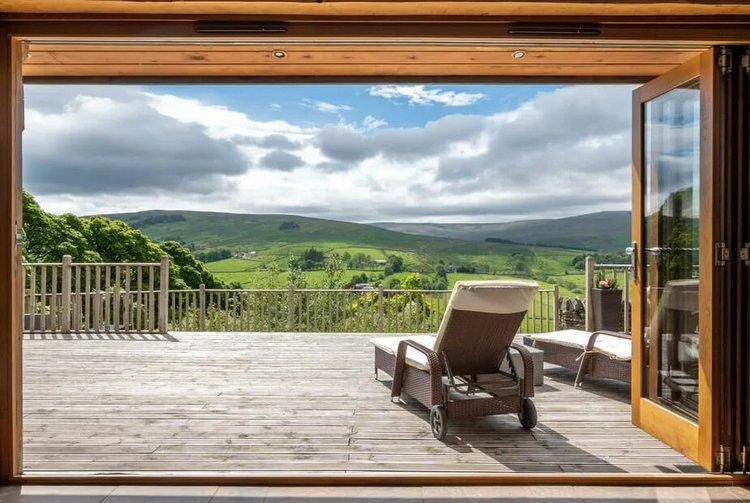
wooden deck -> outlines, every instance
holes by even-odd
[[[630,424],[627,386],[610,381],[590,381],[583,390],[572,388],[573,374],[559,369],[547,368],[544,387],[536,387],[540,422],[534,431],[523,431],[514,415],[454,423],[445,444],[433,439],[426,421],[427,411],[416,403],[396,404],[389,401],[389,382],[374,381],[372,355],[366,334],[175,333],[169,336],[74,335],[74,340],[63,340],[61,336],[24,336],[24,470],[85,470],[122,472],[152,470],[302,471],[335,472],[389,471],[534,472],[699,472],[698,466]]]

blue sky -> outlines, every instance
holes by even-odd
[[[184,209],[249,213],[283,213],[354,221],[495,222],[534,218],[555,218],[596,211],[628,209],[630,201],[630,86],[451,85],[447,84],[381,84],[116,86],[108,85],[26,85],[26,129],[23,136],[24,184],[49,211],[83,214],[126,212],[154,209]]]
[[[148,90],[155,93],[167,93],[186,98],[191,98],[224,106],[263,120],[284,120],[296,123],[306,123],[324,124],[331,121],[331,114],[315,110],[308,102],[317,101],[348,106],[352,109],[339,112],[343,117],[352,122],[361,122],[368,115],[386,120],[390,126],[399,127],[420,126],[429,121],[438,119],[446,114],[446,108],[465,114],[487,115],[514,109],[540,92],[552,90],[563,86],[541,85],[456,85],[424,84],[429,89],[445,89],[463,93],[480,94],[486,96],[470,105],[458,107],[447,107],[436,104],[423,106],[410,105],[408,99],[385,101],[380,97],[371,95],[368,91],[374,86],[365,84],[321,85],[302,84],[292,85],[259,85],[196,85],[148,86]],[[269,104],[277,104],[281,107],[270,107]]]

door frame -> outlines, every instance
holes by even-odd
[[[21,418],[20,413],[21,391],[20,314],[3,317],[19,309],[20,303],[18,272],[20,259],[16,251],[15,229],[20,223],[20,214],[17,209],[20,198],[20,133],[22,126],[23,97],[20,92],[24,32],[37,37],[59,37],[67,35],[110,35],[121,38],[146,36],[166,41],[182,36],[195,36],[191,23],[177,22],[133,20],[114,23],[88,23],[78,20],[61,22],[48,21],[0,24],[0,157],[0,481],[47,483],[102,483],[135,484],[142,483],[195,484],[218,483],[226,484],[269,483],[286,485],[301,484],[538,484],[582,483],[587,484],[731,484],[750,481],[750,477],[708,474],[537,474],[529,473],[467,474],[435,474],[305,475],[252,476],[240,474],[187,475],[175,472],[146,475],[98,475],[86,473],[22,475],[20,467]],[[693,40],[700,44],[745,38],[750,42],[750,32],[739,26],[692,27],[676,25],[659,25],[660,29],[631,27],[614,29],[612,37],[628,40],[636,43],[672,35],[677,40]],[[425,34],[457,34],[450,25],[425,25]],[[464,34],[481,33],[488,37],[491,30],[487,26],[480,23],[464,28]],[[370,31],[384,37],[403,28],[397,26],[373,26]],[[358,27],[339,28],[339,33],[351,33]],[[545,41],[551,45],[560,40],[552,38]],[[519,82],[534,81],[518,78]]]

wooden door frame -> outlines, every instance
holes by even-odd
[[[718,241],[720,226],[713,202],[719,200],[718,184],[714,183],[721,165],[714,136],[718,100],[714,99],[717,75],[715,49],[709,49],[700,56],[663,76],[650,81],[648,87],[641,87],[634,91],[633,110],[633,177],[632,240],[637,243],[638,253],[636,266],[638,271],[631,298],[633,302],[633,377],[631,387],[631,402],[633,423],[703,465],[713,469],[716,465],[714,455],[718,446],[716,430],[718,406],[717,395],[712,387],[713,366],[715,349],[712,337],[718,330],[717,322],[719,314],[716,304],[712,303],[717,279],[714,270],[714,243]],[[643,340],[635,334],[643,332],[645,324],[642,292],[645,268],[643,214],[644,202],[642,188],[644,183],[642,113],[642,104],[655,98],[674,88],[676,84],[688,82],[700,77],[701,143],[699,268],[701,272],[699,287],[699,399],[698,424],[679,414],[667,410],[643,396],[643,368],[635,363],[642,361],[644,353]]]
[[[142,20],[116,22],[46,21],[40,22],[18,21],[0,22],[0,481],[45,483],[254,484],[509,484],[674,484],[683,485],[748,483],[750,477],[705,474],[533,474],[511,473],[487,474],[426,474],[392,473],[351,475],[281,474],[277,476],[234,474],[170,474],[102,475],[83,473],[22,475],[19,462],[21,451],[21,351],[20,255],[16,247],[15,230],[22,223],[19,209],[21,174],[20,142],[23,105],[21,67],[24,51],[24,40],[31,37],[108,36],[120,39],[143,37],[167,41],[179,37],[196,37],[194,23]],[[365,27],[353,23],[300,25],[291,34],[313,38],[327,26],[339,36],[368,33],[375,38],[407,33],[412,36],[420,33],[426,37],[467,37],[504,38],[493,24],[432,24],[424,22],[413,26],[372,24]],[[717,26],[694,26],[666,25],[640,27],[631,25],[605,28],[605,38],[638,42],[656,39],[690,41],[700,44],[750,42],[750,33],[744,24]],[[548,39],[548,43],[559,42],[559,38]]]

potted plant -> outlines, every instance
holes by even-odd
[[[622,309],[622,290],[617,287],[617,280],[616,276],[607,277],[605,271],[600,270],[597,275],[592,290],[592,305],[594,326],[595,330],[607,330],[618,331],[620,328],[620,316]]]

